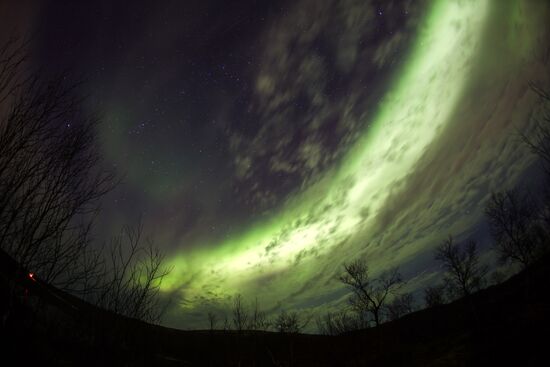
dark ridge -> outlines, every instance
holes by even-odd
[[[32,277],[4,252],[0,252],[0,290],[2,297],[2,309],[3,359],[23,365],[140,366],[489,366],[540,366],[546,359],[546,337],[550,328],[550,299],[548,283],[550,276],[550,257],[546,256],[527,270],[517,274],[501,284],[492,286],[452,303],[418,311],[391,322],[384,323],[380,327],[351,332],[338,336],[329,336],[250,331],[184,331],[149,324],[105,311],[46,284],[36,277]]]

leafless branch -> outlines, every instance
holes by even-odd
[[[477,243],[472,240],[468,241],[462,249],[454,243],[452,237],[450,237],[438,247],[435,254],[435,259],[441,262],[446,272],[445,279],[448,289],[453,296],[467,296],[481,288],[487,271],[487,267],[480,264],[477,249]]]
[[[362,314],[367,313],[371,315],[376,326],[380,324],[382,320],[382,308],[389,294],[394,293],[402,282],[402,278],[397,268],[384,273],[378,279],[370,279],[368,266],[364,260],[357,260],[344,266],[345,273],[340,276],[340,281],[347,286],[352,291],[352,295],[349,300],[350,304],[357,312]]]

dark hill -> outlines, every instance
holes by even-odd
[[[141,365],[150,366],[498,366],[535,366],[546,365],[550,319],[549,270],[550,258],[546,257],[526,272],[518,274],[501,284],[487,288],[466,299],[410,314],[396,321],[385,323],[381,327],[352,332],[339,336],[326,336],[299,334],[293,335],[268,332],[204,331],[183,331],[152,325],[102,310],[45,284],[22,269],[3,251],[0,255],[0,288],[2,320],[2,358],[6,361],[15,361],[15,365],[104,366],[108,365],[125,366]]]

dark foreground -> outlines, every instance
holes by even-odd
[[[478,292],[469,299],[462,299],[449,304],[416,312],[377,328],[368,329],[339,336],[293,335],[265,332],[207,331],[183,331],[151,325],[103,311],[18,272],[11,260],[2,255],[0,266],[1,311],[4,316],[0,327],[2,343],[1,353],[3,361],[14,361],[14,365],[101,366],[377,366],[534,366],[547,365],[550,354],[548,335],[550,331],[550,261],[548,257],[531,268],[528,273],[523,272],[503,283]],[[8,296],[10,291],[16,295],[10,305]]]

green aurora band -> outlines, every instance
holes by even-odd
[[[392,85],[362,137],[348,152],[341,165],[325,173],[323,178],[310,187],[288,199],[279,212],[263,223],[222,243],[182,252],[168,260],[173,269],[162,285],[162,292],[181,292],[186,300],[181,306],[189,311],[195,309],[203,302],[225,302],[236,293],[242,293],[246,297],[258,297],[264,305],[272,306],[296,291],[319,271],[319,258],[334,258],[334,268],[340,266],[339,261],[364,254],[370,228],[374,226],[377,215],[393,192],[387,187],[399,188],[406,180],[425,151],[449,122],[465,87],[475,57],[480,51],[484,28],[490,13],[490,2],[486,0],[469,1],[434,1],[420,28],[407,63],[396,75]],[[380,262],[383,266],[398,265],[399,258],[392,257]],[[374,273],[383,270],[381,265],[373,264]],[[265,278],[269,280],[269,286],[263,286]],[[299,271],[293,266],[300,261]]]

